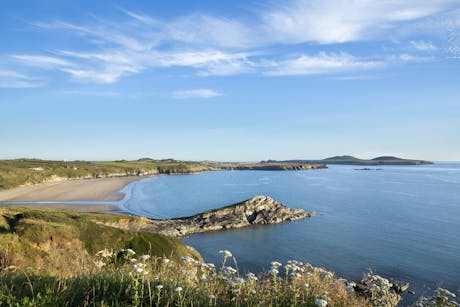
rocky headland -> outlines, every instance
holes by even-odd
[[[108,224],[110,226],[125,229],[141,231],[153,232],[175,237],[180,237],[196,233],[223,230],[240,228],[254,225],[275,224],[290,221],[295,221],[314,216],[315,212],[309,213],[302,209],[293,209],[285,206],[279,202],[267,196],[256,196],[252,198],[236,204],[191,216],[165,220],[159,220],[143,218],[135,220],[122,219],[115,223]]]

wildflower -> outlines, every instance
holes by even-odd
[[[130,260],[131,263],[135,263],[138,261],[136,259],[132,258]]]
[[[277,268],[283,265],[279,262],[275,261],[273,261],[272,263],[271,261],[271,265],[273,268]]]
[[[252,289],[248,292],[250,292],[250,294],[256,294],[256,290]]]
[[[142,273],[144,270],[140,267],[134,267],[133,270],[133,272],[138,273]]]
[[[155,288],[159,290],[162,290],[164,286],[160,284],[161,285],[157,285]]]
[[[326,307],[327,305],[327,301],[322,299],[315,299],[315,305],[319,307]]]
[[[228,266],[226,266],[225,269],[225,271],[231,274],[236,274],[237,272],[237,270],[232,267]]]
[[[180,292],[184,289],[183,288],[179,286],[180,287],[176,287],[175,290],[176,292]]]
[[[148,275],[149,273],[150,272],[145,270],[143,273],[143,275]]]
[[[181,259],[182,260],[188,263],[190,262],[194,262],[194,259],[189,256],[182,256]]]
[[[303,287],[304,286],[306,288],[310,287],[309,286],[309,284],[308,283],[304,283]]]
[[[252,273],[248,273],[247,272],[246,277],[249,281],[256,281],[259,279],[255,276],[256,275]]]
[[[127,249],[122,249],[121,252],[126,252],[127,254],[134,255],[136,254],[135,251],[129,248]]]
[[[208,279],[205,277],[203,277],[199,280],[204,283],[208,282]]]
[[[101,250],[96,253],[96,256],[100,256],[104,258],[108,258],[113,256],[113,252],[110,251],[106,249],[102,250]]]
[[[238,283],[242,284],[246,282],[245,281],[243,278],[237,277],[239,278],[236,278],[235,282]]]
[[[239,292],[239,289],[235,288],[230,291],[235,294]]]
[[[208,297],[210,299],[215,299],[215,296],[213,294],[209,294]]]
[[[149,259],[150,257],[150,255],[143,255],[139,257],[139,260],[144,261]]]
[[[226,250],[221,250],[220,249],[219,254],[221,254],[225,257],[232,257],[232,253],[230,251]]]
[[[163,258],[162,262],[165,264],[168,264],[170,261],[171,260],[167,258]]]
[[[279,271],[277,269],[273,268],[268,272],[273,275],[278,275],[279,273]]]
[[[101,268],[106,265],[103,261],[97,260],[99,261],[96,261],[94,262],[96,266],[96,267]]]

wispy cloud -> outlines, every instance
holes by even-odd
[[[322,52],[314,56],[308,55],[304,55],[291,59],[272,63],[273,68],[268,70],[265,74],[272,76],[299,75],[310,75],[346,73],[367,70],[379,67],[383,67],[385,62],[360,60],[353,56],[345,53],[334,54],[334,53],[329,54]]]
[[[202,88],[202,89],[176,90],[178,91],[173,92],[172,97],[172,98],[177,99],[187,99],[206,98],[212,98],[220,96],[224,95],[223,94],[214,90],[210,89],[206,89]]]
[[[34,88],[43,86],[45,83],[44,81],[37,78],[31,77],[19,72],[10,70],[0,70],[0,88]]]
[[[101,90],[103,91],[89,90],[60,90],[62,91],[57,91],[53,92],[54,94],[63,95],[68,95],[85,96],[89,96],[108,97],[115,97],[120,96],[120,93],[115,91],[107,91]]]
[[[55,57],[43,55],[30,55],[25,54],[21,55],[11,55],[11,58],[15,59],[21,62],[26,65],[39,67],[46,68],[51,68],[51,69],[63,67],[69,67],[74,66],[74,64],[62,59]]]
[[[404,22],[412,21],[438,13],[448,9],[457,3],[453,0],[422,1],[414,0],[399,1],[397,0],[377,1],[359,0],[355,1],[339,0],[299,0],[295,1],[288,1],[280,5],[275,6],[262,16],[273,38],[287,43],[317,42],[322,44],[333,43],[340,43],[371,39],[386,33]]]
[[[410,41],[410,45],[416,50],[421,51],[434,51],[438,50],[438,46],[437,48],[433,43],[424,41]]]
[[[64,46],[57,50],[10,55],[11,59],[31,69],[56,70],[66,74],[74,81],[96,83],[114,83],[125,77],[146,72],[156,73],[165,68],[177,67],[186,69],[188,74],[202,76],[224,76],[242,74],[255,74],[276,76],[299,75],[341,74],[379,68],[395,64],[395,58],[400,57],[399,62],[409,63],[417,58],[416,54],[422,52],[439,52],[440,47],[428,40],[414,39],[414,35],[401,44],[401,50],[394,51],[397,55],[391,56],[380,50],[368,59],[364,56],[356,56],[345,48],[334,53],[321,51],[326,44],[338,46],[343,43],[374,40],[390,40],[395,29],[444,13],[457,2],[453,0],[420,1],[416,0],[399,1],[395,0],[381,1],[359,0],[355,1],[335,0],[294,0],[268,6],[255,12],[252,21],[235,19],[199,13],[184,15],[171,20],[162,20],[141,12],[134,12],[119,7],[123,17],[118,20],[106,20],[93,16],[91,21],[82,25],[61,21],[37,22],[32,25],[46,31],[64,31],[83,43],[78,50]],[[450,50],[450,54],[459,55],[460,43],[452,43],[444,50]],[[299,52],[299,44],[309,46],[309,53]],[[275,48],[287,45],[286,51],[278,52]],[[402,51],[406,52],[406,59],[398,55]],[[459,40],[450,34],[450,41]]]

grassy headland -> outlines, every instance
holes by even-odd
[[[101,214],[87,214],[67,211],[38,210],[13,207],[0,208],[0,305],[15,306],[86,306],[90,305],[125,306],[184,306],[227,305],[256,306],[297,305],[314,306],[316,299],[327,300],[330,304],[340,306],[369,306],[368,301],[351,291],[346,291],[347,283],[335,277],[332,273],[297,262],[288,263],[284,269],[280,264],[272,263],[272,270],[257,276],[253,274],[241,275],[229,252],[223,252],[224,262],[220,268],[204,263],[198,253],[173,238],[153,233],[136,232],[114,228],[104,225],[111,222],[130,223],[142,217]]]
[[[323,165],[313,165],[294,163],[228,163],[201,161],[202,162],[186,161],[179,161],[171,159],[161,160],[156,160],[148,158],[144,158],[134,161],[127,161],[123,160],[115,161],[57,161],[33,159],[0,160],[0,190],[8,189],[23,185],[35,184],[55,180],[100,178],[130,176],[145,176],[161,174],[189,174],[207,171],[223,170],[299,170],[326,167]]]

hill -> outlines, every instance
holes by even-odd
[[[418,165],[433,164],[433,162],[422,160],[407,159],[390,156],[384,156],[378,157],[371,159],[362,159],[347,155],[341,156],[336,156],[320,160],[295,160],[273,161],[274,162],[296,163],[317,164],[332,164],[355,165]]]
[[[121,160],[113,161],[59,161],[35,159],[26,159],[0,160],[0,190],[8,189],[23,185],[28,185],[51,181],[57,181],[69,179],[83,179],[112,177],[135,176],[149,176],[161,174],[190,174],[208,171],[221,170],[303,170],[321,168],[326,166],[319,164],[311,165],[279,162],[275,163],[235,163],[199,161],[180,161],[172,159],[157,160],[150,158],[142,158],[134,161]]]
[[[67,276],[83,271],[90,272],[97,269],[97,265],[93,260],[95,254],[104,249],[116,251],[129,248],[139,252],[161,257],[166,256],[174,259],[178,259],[183,256],[190,256],[196,259],[201,259],[200,255],[194,250],[185,245],[178,240],[161,234],[115,228],[105,225],[111,223],[125,224],[139,222],[145,218],[121,215],[79,213],[70,211],[60,211],[11,207],[0,207],[0,269],[13,265],[37,273],[53,274]]]

